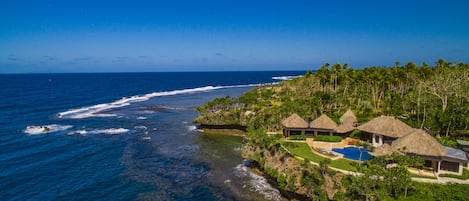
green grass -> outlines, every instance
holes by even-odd
[[[314,137],[314,141],[332,142],[340,142],[342,141],[342,137],[338,136],[334,136],[322,135],[318,135]]]
[[[414,178],[419,178],[434,179],[438,179],[436,177],[432,176],[418,175],[419,174],[410,173],[410,176]]]
[[[306,143],[298,142],[285,142],[284,145],[291,153],[302,158],[304,158],[317,163],[318,163],[325,158],[312,152],[311,150]]]
[[[293,155],[298,156],[302,158],[307,159],[313,162],[319,163],[321,161],[325,159],[326,158],[319,155],[318,155],[311,151],[311,150],[306,143],[300,142],[285,142],[284,145]],[[351,171],[357,171],[355,167],[353,166],[352,165],[352,161],[351,161],[344,159],[339,159],[335,160],[332,160],[331,165],[331,167]]]
[[[467,169],[463,169],[463,174],[461,175],[445,174],[441,174],[438,176],[443,177],[447,177],[459,179],[464,180],[468,180],[469,178],[469,171]]]
[[[336,159],[338,160],[334,160],[331,162],[331,166],[337,168],[345,170],[352,171],[356,172],[357,170],[353,165],[352,167],[352,162],[348,160],[344,159]]]

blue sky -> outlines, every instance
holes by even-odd
[[[292,70],[315,69],[323,63],[347,63],[353,67],[393,65],[395,61],[420,63],[426,61],[431,64],[439,58],[457,62],[469,62],[469,0],[423,1],[312,1],[253,1],[238,0],[234,1],[183,1],[179,0],[165,1],[41,1],[4,0],[0,8],[0,73],[86,72],[193,71],[253,70]]]

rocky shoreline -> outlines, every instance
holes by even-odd
[[[324,170],[307,162],[297,160],[294,157],[282,150],[281,146],[274,146],[267,149],[263,149],[249,144],[245,144],[242,153],[242,157],[256,162],[259,168],[267,177],[271,183],[277,187],[281,191],[283,195],[291,199],[304,200],[323,198],[330,200],[334,199],[335,195],[338,194],[345,193],[345,189],[342,184],[342,180],[345,175],[341,173],[330,170]]]
[[[199,131],[199,132],[215,134],[233,135],[236,136],[245,136],[246,134],[246,128],[245,126],[237,125],[215,125],[205,124],[201,124],[197,126],[197,128]]]

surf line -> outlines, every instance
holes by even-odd
[[[57,116],[59,118],[74,119],[80,119],[92,117],[111,117],[117,115],[111,114],[98,114],[101,112],[109,109],[118,108],[130,105],[132,103],[141,102],[146,101],[152,98],[158,97],[178,95],[183,94],[187,94],[201,92],[206,92],[214,90],[232,88],[238,88],[251,87],[262,86],[275,83],[268,83],[266,84],[250,84],[242,85],[220,86],[209,86],[187,89],[175,90],[171,91],[155,92],[143,95],[139,95],[128,97],[124,97],[120,99],[110,103],[99,104],[87,107],[77,108],[79,109],[73,109],[63,112],[58,113]]]

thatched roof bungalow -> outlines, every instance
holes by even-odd
[[[388,144],[384,144],[380,146],[376,148],[375,148],[374,152],[370,152],[371,155],[375,156],[379,156],[390,155],[396,151],[391,147],[392,146]]]
[[[424,131],[425,130],[417,129],[414,131],[407,135],[392,142],[392,147],[397,150],[404,153],[430,157],[439,158],[446,156],[446,152],[443,146],[433,137]]]
[[[287,118],[282,121],[282,125],[285,127],[290,128],[308,128],[309,125],[307,121],[306,121],[297,114],[296,113]]]
[[[357,120],[357,118],[351,110],[350,109],[346,111],[340,118],[341,125],[340,125],[335,129],[335,133],[344,134],[349,133],[356,129],[355,125]]]
[[[344,124],[340,125],[334,130],[336,133],[343,134],[349,133],[356,129],[357,128],[352,125],[348,124]]]
[[[309,125],[309,130],[314,131],[315,135],[319,132],[332,134],[334,131],[338,126],[336,122],[335,122],[326,115],[327,114],[322,114],[321,116],[312,121]]]
[[[429,167],[439,173],[443,173],[462,174],[464,168],[467,164],[467,158],[465,153],[461,150],[443,146],[433,137],[425,131],[420,129],[416,129],[415,131],[403,137],[396,140],[392,143],[392,148],[400,152],[412,155],[416,155],[422,157],[426,162],[426,166]]]
[[[293,114],[289,117],[285,119],[281,122],[284,128],[284,130],[283,131],[285,136],[290,136],[292,132],[300,132],[302,135],[309,126],[308,122],[306,121],[297,114],[295,114],[297,113]]]
[[[395,139],[403,137],[408,134],[412,132],[414,129],[403,122],[393,117],[387,116],[380,116],[356,128],[361,131],[366,133],[371,134],[371,141],[374,146],[379,146],[385,143],[391,144]]]
[[[287,137],[294,133],[306,134],[306,132],[313,133],[316,135],[319,133],[328,133],[332,134],[334,131],[338,126],[335,122],[326,115],[324,114],[314,120],[310,123],[309,123],[302,118],[298,115],[294,114],[289,117],[285,119],[281,122],[283,126],[284,135]]]
[[[353,125],[357,122],[357,118],[351,109],[347,110],[340,118],[341,119],[339,119],[342,125]]]

